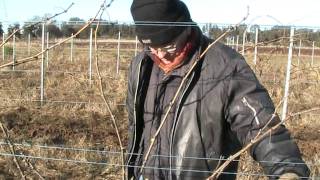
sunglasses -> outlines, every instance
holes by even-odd
[[[168,53],[172,54],[176,52],[177,48],[177,44],[171,44],[167,45],[163,47],[151,47],[150,45],[150,49],[151,48],[159,52],[159,51]]]
[[[149,46],[149,48],[152,48],[154,50],[160,52],[158,51],[165,52],[171,54],[175,53],[175,52],[183,46],[191,30],[191,28],[189,28],[186,30],[177,37],[173,42],[162,47],[155,47]]]

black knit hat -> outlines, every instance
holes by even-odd
[[[142,43],[155,46],[163,45],[169,43],[173,40],[190,24],[194,24],[191,19],[190,14],[187,7],[182,1],[178,0],[133,0],[131,7],[131,12],[136,25],[136,31],[138,38]]]

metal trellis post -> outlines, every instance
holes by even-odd
[[[239,49],[239,35],[237,35],[236,38],[236,51],[240,50]]]
[[[16,54],[15,50],[16,51],[15,43],[16,37],[14,33],[13,38],[13,55],[12,53],[13,57],[12,61],[13,59],[12,70],[15,70],[15,66]]]
[[[4,44],[5,38],[5,33],[2,33],[2,41],[4,45],[3,44],[2,49],[2,58],[4,62],[5,60],[5,44]]]
[[[314,55],[315,45],[315,41],[313,41],[312,48],[312,58],[311,56],[312,60],[311,59],[312,63],[311,61],[313,67],[314,63]]]
[[[49,47],[49,32],[47,32],[46,36],[47,34],[46,39],[46,49],[50,48]],[[48,69],[49,63],[49,52],[47,49],[46,56],[46,65]]]
[[[232,49],[235,49],[235,37],[233,35],[231,39],[232,45]]]
[[[242,46],[242,56],[246,55],[245,54],[245,48],[246,34],[246,29],[243,33],[243,37]]]
[[[28,51],[28,56],[30,56],[30,51],[31,47],[30,46],[31,36],[29,32],[28,37],[27,47]]]
[[[116,70],[117,76],[119,74],[119,70],[120,58],[120,45],[121,33],[119,30],[118,37],[118,42],[117,55],[117,59]]]
[[[91,27],[90,32],[89,47],[89,83],[91,86],[92,82],[92,40],[93,34],[93,30]]]
[[[40,100],[41,106],[43,105],[44,95],[44,53],[42,53],[41,58],[41,77],[40,92]],[[44,51],[45,35],[45,23],[43,23],[42,26],[42,52]]]
[[[301,52],[302,40],[300,39],[299,43],[298,56],[298,65],[299,67],[300,63]]]
[[[290,36],[290,42],[288,56],[288,60],[286,76],[285,87],[285,92],[284,97],[283,108],[282,112],[281,121],[284,121],[286,119],[287,107],[288,102],[289,90],[290,75],[291,69],[292,55],[293,43],[294,29],[295,28],[291,27]]]
[[[138,41],[138,39],[136,35],[135,44],[135,57],[137,55]]]
[[[255,37],[255,45],[254,60],[254,65],[256,65],[257,61],[257,53],[258,39],[258,28],[256,28]]]
[[[71,44],[70,47],[71,45],[70,50],[71,48],[70,53],[70,60],[72,63],[73,59],[73,47],[74,39],[72,36],[71,40]],[[73,36],[73,33],[70,35]]]

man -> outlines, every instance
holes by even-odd
[[[241,55],[225,45],[218,43],[211,47],[192,70],[191,74],[187,78],[178,94],[176,101],[170,103],[187,73],[199,56],[212,41],[203,35],[191,18],[188,10],[184,3],[178,0],[134,0],[131,7],[131,12],[136,25],[136,32],[140,41],[144,46],[144,50],[132,60],[129,72],[127,106],[129,116],[128,179],[206,179],[227,158],[241,149],[241,147],[249,143],[266,124],[268,129],[279,122],[279,117],[271,118],[274,111],[274,106],[266,90],[258,81],[254,74]],[[250,152],[253,158],[261,164],[266,175],[271,179],[283,178],[288,179],[297,179],[301,177],[308,177],[309,173],[308,167],[303,162],[297,146],[292,140],[287,129],[283,125],[270,135],[251,147]],[[237,162],[233,161],[223,172],[219,179],[236,179]],[[168,116],[164,118],[169,107],[171,107]],[[150,156],[146,155],[151,145]],[[164,120],[163,128],[158,128]],[[146,158],[145,168],[142,167]],[[158,135],[154,137],[158,130]]]

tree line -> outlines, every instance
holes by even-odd
[[[289,41],[291,26],[282,26],[276,25],[268,28],[264,27],[260,27],[259,25],[253,25],[251,26],[244,24],[239,25],[234,31],[232,31],[228,37],[238,37],[241,44],[244,36],[245,35],[246,42],[255,42],[255,37],[256,29],[258,29],[258,41],[263,42],[267,44],[271,44],[275,45],[280,43]],[[320,29],[315,30],[306,28],[295,29],[295,40],[302,40],[306,44],[311,44],[314,40],[316,46],[320,46]],[[228,27],[220,27],[214,24],[207,24],[202,27],[202,31],[206,33],[210,37],[214,39],[218,37],[224,32],[226,31]]]
[[[242,24],[233,31],[228,37],[239,37],[239,43],[242,43],[243,36],[244,34],[247,42],[254,42],[255,38],[255,30],[258,29],[259,33],[259,42],[269,42],[273,44],[281,42],[278,40],[282,38],[284,40],[288,41],[288,38],[284,38],[282,37],[289,37],[290,30],[290,26],[281,26],[277,25],[270,28],[263,28],[258,25],[249,26],[245,24]],[[46,32],[49,32],[51,38],[59,38],[68,37],[80,30],[80,29],[86,22],[86,21],[77,17],[73,17],[66,21],[58,24],[56,21],[52,21],[46,24]],[[117,22],[111,22],[103,20],[101,21],[104,23],[99,25],[99,29],[97,33],[99,37],[112,38],[118,38],[118,33],[120,30],[122,38],[133,39],[135,38],[135,29],[134,25],[128,24],[120,24]],[[22,31],[17,32],[16,35],[17,38],[26,38],[30,33],[30,37],[37,38],[41,37],[42,29],[42,23],[35,24],[34,22],[38,22],[42,20],[42,18],[36,16],[29,22],[24,23],[22,27]],[[320,46],[320,29],[316,30],[305,28],[301,29],[296,29],[295,34],[297,39],[302,39],[303,41],[316,42],[316,46]],[[209,24],[199,25],[203,32],[208,36],[212,38],[216,38],[224,32],[229,27],[222,27],[215,24]],[[89,38],[90,34],[90,28],[86,28],[75,38],[80,38],[85,39]],[[15,23],[9,25],[7,29],[7,33],[10,34],[16,29],[20,29],[20,23]],[[4,32],[3,27],[0,21],[0,31],[1,35]],[[94,30],[97,25],[97,23],[92,23],[91,26]]]
[[[68,37],[77,32],[86,24],[86,21],[77,17],[71,17],[68,21],[64,21],[60,23],[53,21],[46,23],[45,27],[45,31],[50,33],[50,38],[59,38]],[[101,20],[105,23],[99,25],[99,28],[97,33],[99,37],[117,38],[119,30],[121,34],[124,38],[134,37],[134,33],[135,33],[134,29],[131,25],[125,24],[119,24],[116,22],[110,22],[103,20]],[[41,38],[42,34],[42,23],[33,23],[36,22],[42,22],[38,18],[34,18],[31,22],[25,22],[22,27],[19,23],[10,24],[7,29],[7,34],[10,34],[16,30],[21,28],[21,30],[16,33],[16,38],[26,38],[30,35],[33,38]],[[91,28],[95,29],[97,25],[97,21],[93,22],[89,28],[84,29],[80,34],[75,37],[83,39],[89,38],[90,34],[90,30]],[[0,33],[2,34],[4,31],[0,21]]]

